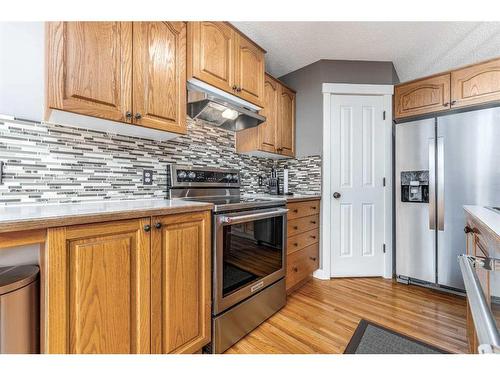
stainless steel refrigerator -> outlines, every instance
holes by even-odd
[[[436,117],[422,120],[395,124],[395,193],[396,259],[396,274],[399,281],[407,281],[460,290],[464,289],[457,258],[459,254],[465,253],[465,215],[462,205],[500,206],[500,108],[497,107]]]

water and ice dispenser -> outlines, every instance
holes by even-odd
[[[427,203],[429,202],[429,173],[428,169],[423,171],[401,171],[401,198],[402,202]]]

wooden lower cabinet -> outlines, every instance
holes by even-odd
[[[150,234],[144,231],[144,226],[149,224],[149,218],[48,229],[47,235],[46,264],[45,274],[47,283],[45,341],[44,346],[46,353],[69,353],[73,354],[98,353],[150,353]]]
[[[174,215],[153,218],[152,241],[152,321],[151,325],[152,353],[194,353],[210,341],[211,298],[210,273],[211,252],[210,223],[210,213],[206,212]]]
[[[500,248],[500,239],[488,228],[477,219],[467,213],[466,240],[466,250],[467,254],[476,257],[496,257],[494,250]],[[478,353],[478,345],[480,344],[478,340],[472,314],[467,300],[467,335],[469,343],[469,348],[471,353]],[[489,304],[491,299],[490,276],[486,270],[482,268],[476,268],[476,274],[483,293]],[[497,321],[500,321],[499,312],[492,311]]]
[[[48,229],[46,247],[43,256],[43,271],[45,283],[42,314],[44,321],[42,346],[44,353],[98,354],[153,353],[194,353],[210,340],[209,322],[210,318],[210,212],[205,212],[116,221],[103,223],[86,224]]]
[[[319,268],[319,214],[320,200],[309,201],[287,203],[287,207],[289,210],[287,228],[287,258],[286,287],[288,294],[299,287],[310,278],[312,273]]]

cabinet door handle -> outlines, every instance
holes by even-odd
[[[232,88],[233,91],[236,91],[237,90],[237,86],[235,85],[233,85]]]
[[[151,225],[148,224],[144,226],[144,230],[145,232],[149,232],[151,229]]]
[[[125,116],[127,119],[131,119],[132,117],[132,113],[131,111],[127,111],[125,114]]]
[[[316,221],[310,221],[311,224],[316,224]]]
[[[315,239],[316,239],[316,236],[312,235],[311,234],[310,238]]]
[[[296,230],[298,229],[298,226],[293,226],[293,229]]]
[[[134,117],[135,117],[136,120],[140,120],[142,117],[141,113],[136,113]]]
[[[155,224],[155,228],[160,229],[162,227],[162,223],[159,222]]]
[[[241,87],[237,87],[236,91],[239,92],[243,91],[242,90]]]
[[[294,209],[293,211],[294,213],[298,213],[298,209]]]
[[[296,247],[298,246],[298,243],[296,243],[292,244]]]
[[[310,260],[315,261],[316,261],[317,258],[315,257],[309,257]]]
[[[298,272],[298,268],[297,267],[293,267],[293,270],[294,272]]]
[[[450,103],[449,102],[445,102],[444,104],[443,102],[443,107],[448,107]]]
[[[457,102],[457,100],[452,100],[450,103],[451,106],[455,105]]]

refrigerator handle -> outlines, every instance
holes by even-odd
[[[444,141],[443,137],[438,137],[437,140],[437,203],[437,229],[440,231],[444,231],[444,216],[445,212],[444,201]]]
[[[429,220],[429,230],[436,230],[435,215],[436,205],[435,182],[435,169],[436,165],[435,163],[436,159],[435,150],[435,138],[431,138],[429,141],[429,153],[428,157],[429,163]]]

